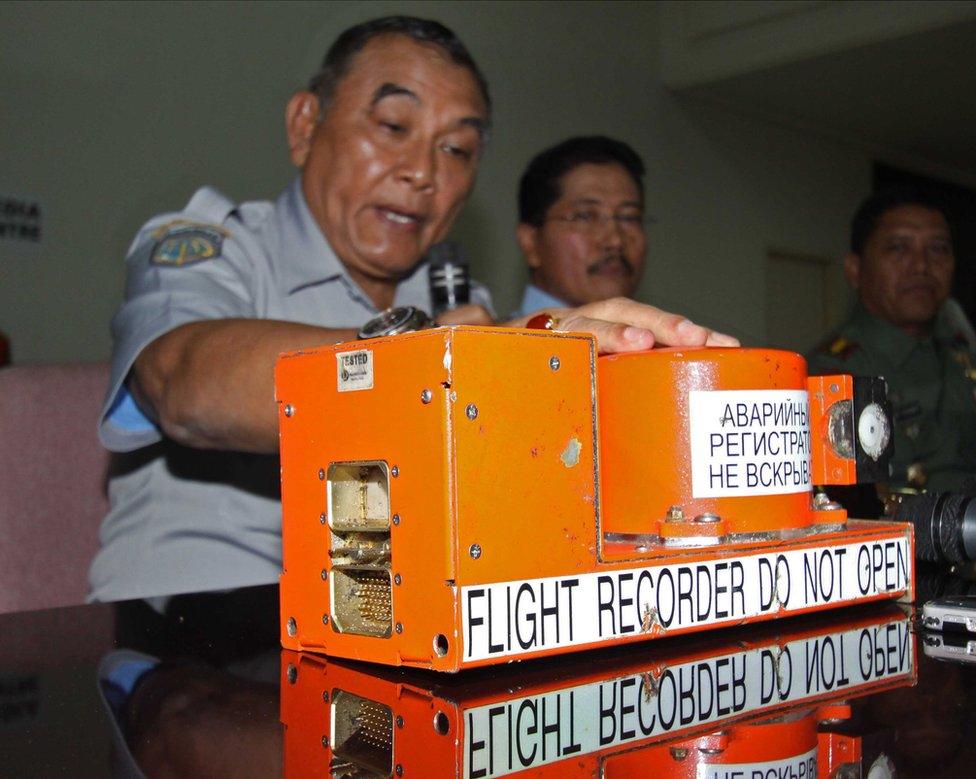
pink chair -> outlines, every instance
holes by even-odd
[[[88,589],[87,568],[98,546],[98,529],[108,507],[105,489],[108,455],[98,440],[96,426],[108,381],[108,364],[90,364],[5,367],[0,370],[0,613],[84,603]]]

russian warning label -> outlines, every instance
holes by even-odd
[[[693,497],[746,496],[803,492],[811,489],[809,404],[807,391],[799,390],[693,391],[689,394],[689,423]]]

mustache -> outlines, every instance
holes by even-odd
[[[586,274],[593,275],[598,273],[608,266],[615,263],[620,263],[624,268],[628,276],[633,274],[635,270],[634,265],[628,258],[621,253],[617,252],[612,252],[605,255],[595,262],[586,267]]]

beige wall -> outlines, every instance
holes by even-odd
[[[650,232],[648,273],[639,293],[643,298],[682,310],[755,343],[765,340],[764,267],[769,248],[822,257],[840,256],[850,213],[871,184],[868,153],[675,98],[661,86],[658,76],[659,7],[648,3],[320,3],[182,4],[0,4],[0,138],[0,194],[34,195],[44,207],[44,240],[38,249],[0,240],[0,328],[11,337],[16,360],[26,362],[104,359],[111,350],[107,324],[122,295],[124,252],[138,225],[156,211],[179,208],[199,185],[210,184],[239,199],[272,198],[292,176],[285,153],[281,112],[291,89],[302,85],[337,32],[353,22],[392,11],[434,16],[454,28],[468,44],[489,78],[496,106],[496,131],[474,195],[454,232],[473,256],[476,274],[493,288],[500,313],[516,305],[525,276],[513,239],[516,177],[534,152],[571,134],[600,132],[625,138],[644,155],[648,168],[649,209],[659,220]]]

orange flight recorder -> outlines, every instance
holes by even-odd
[[[598,357],[590,335],[458,325],[283,354],[276,371],[281,440],[284,569],[280,581],[283,646],[376,662],[452,671],[791,615],[872,600],[911,597],[914,580],[912,531],[907,524],[853,520],[814,485],[847,484],[886,471],[892,445],[884,382],[840,376],[808,378],[804,358],[790,352],[752,349],[670,349]]]

